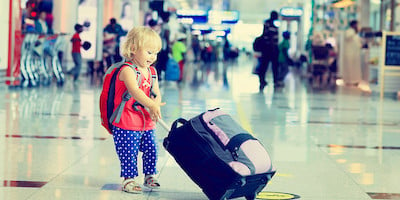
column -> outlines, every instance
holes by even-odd
[[[134,27],[135,26],[142,25],[143,23],[144,10],[146,10],[148,9],[148,5],[144,5],[148,3],[147,2],[142,0],[133,0],[132,3],[133,22]],[[141,9],[142,8],[144,9]]]
[[[360,24],[359,22],[360,27],[370,27],[370,0],[362,0],[358,3],[360,3],[360,15],[359,20],[360,18]]]
[[[10,1],[1,1],[0,4],[0,14],[1,12],[4,17],[0,18],[0,38],[9,38],[9,24],[10,5]],[[2,46],[2,48],[0,48],[0,70],[2,70],[7,69],[8,63],[8,49],[10,40],[8,39],[6,40],[5,40]]]
[[[8,9],[8,11],[1,10],[5,12],[2,14],[8,14],[4,21],[1,21],[6,23],[6,27],[2,27],[7,31],[3,32],[8,35],[4,37],[9,39],[6,47],[5,44],[3,47],[6,51],[8,57],[3,59],[7,60],[6,67],[7,68],[6,73],[7,79],[6,84],[10,86],[15,86],[19,85],[20,67],[21,47],[23,40],[22,29],[22,25],[21,21],[22,19],[21,0],[9,0],[9,2],[2,1],[1,5],[5,7],[2,9]],[[3,52],[1,56],[5,56]]]
[[[77,24],[78,14],[78,6],[79,0],[55,0],[57,1],[53,1],[53,13],[54,19],[53,24],[54,32],[57,33],[74,33],[74,26],[76,22]]]
[[[396,17],[395,13],[396,7],[397,7],[396,2],[395,0],[391,0],[390,2],[391,14],[390,29],[390,31],[394,31],[395,29],[395,25],[396,19],[395,21]]]
[[[119,16],[118,22],[120,23],[124,30],[128,31],[132,29],[134,26],[143,25],[140,22],[139,18],[142,13],[143,15],[142,10],[144,9],[140,9],[140,8],[142,1],[136,0],[130,0],[132,1],[127,1],[123,3],[121,9],[117,12],[119,12],[118,18]]]
[[[359,18],[358,16],[359,22],[359,27],[360,29],[366,27],[371,27],[370,20],[370,0],[361,0],[359,3],[360,9]],[[367,87],[369,83],[369,72],[370,70],[368,61],[369,59],[369,49],[364,49],[364,47],[361,51],[360,60],[361,58],[361,73],[363,82],[364,82],[362,86],[366,86]]]
[[[104,5],[104,0],[97,0],[97,20],[96,33],[97,31],[96,39],[96,43],[95,48],[96,46],[95,57],[95,61],[101,61],[103,58],[103,54],[102,56],[103,50],[103,23]]]

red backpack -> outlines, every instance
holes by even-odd
[[[128,91],[125,91],[123,95],[122,101],[114,111],[115,104],[114,106],[115,90],[115,83],[119,72],[125,65],[133,68],[137,75],[138,85],[141,86],[141,74],[135,65],[124,61],[122,61],[112,65],[106,72],[104,76],[103,82],[103,86],[102,91],[100,97],[100,105],[101,123],[104,128],[106,128],[109,133],[112,134],[112,124],[116,118],[118,121],[122,114],[122,111],[126,103],[131,97]],[[150,90],[151,96],[155,94],[152,92],[153,84],[156,78],[156,70],[152,67],[148,67],[149,71],[151,74],[151,86]],[[138,102],[134,102],[133,106],[142,106]]]

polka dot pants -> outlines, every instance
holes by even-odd
[[[133,178],[138,176],[137,162],[138,152],[139,151],[143,152],[143,173],[146,175],[156,174],[157,148],[155,138],[154,130],[142,131],[137,131],[125,130],[117,127],[113,127],[112,131],[117,154],[120,160],[121,168],[121,172],[120,176],[126,178]]]

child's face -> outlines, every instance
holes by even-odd
[[[139,65],[139,67],[150,67],[156,61],[157,57],[158,50],[154,48],[148,47],[144,47],[139,49],[134,53],[134,60],[135,60],[137,65]]]

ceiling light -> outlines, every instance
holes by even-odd
[[[344,8],[355,4],[354,0],[336,0],[338,1],[334,1],[332,4],[333,7],[336,8]]]

